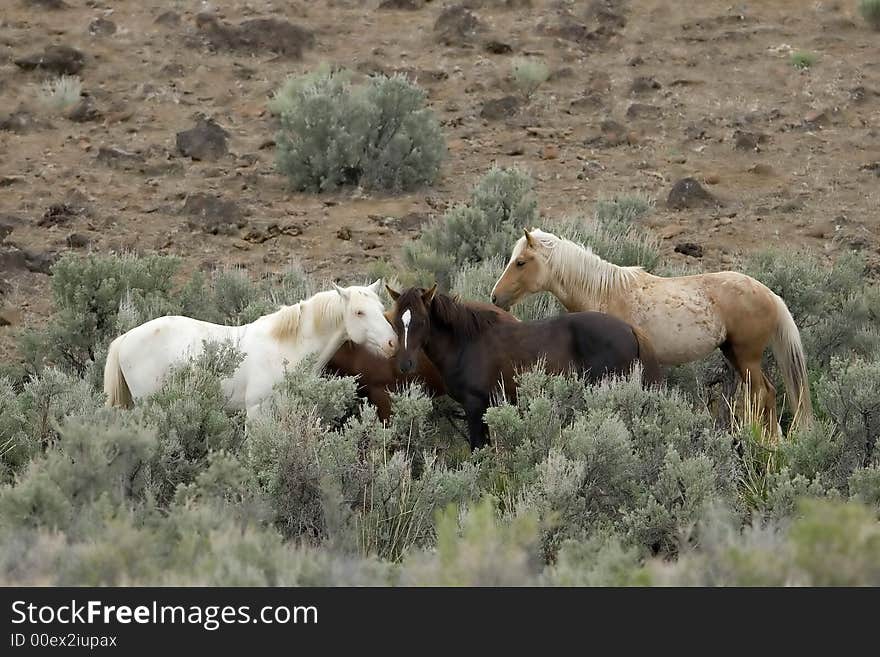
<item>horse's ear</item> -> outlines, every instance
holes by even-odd
[[[531,235],[530,234],[528,229],[525,228],[523,229],[526,240],[527,246],[530,248],[535,248],[535,242]]]
[[[429,289],[422,293],[422,300],[426,305],[430,304],[433,299],[436,292],[437,286],[436,281],[433,286]]]
[[[375,281],[375,282],[368,286],[368,289],[372,292],[376,294],[378,294],[381,288],[382,279],[380,278]]]
[[[400,296],[400,292],[396,291],[388,285],[386,284],[385,286],[386,290],[392,299],[396,301]]]
[[[333,287],[342,298],[347,301],[349,298],[349,291],[346,289],[339,286],[332,282]]]

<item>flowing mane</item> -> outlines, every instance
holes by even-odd
[[[530,232],[531,237],[536,240],[546,255],[546,264],[555,278],[566,287],[581,287],[593,300],[604,301],[614,293],[624,291],[644,268],[636,266],[622,267],[604,260],[593,252],[591,248],[540,230],[536,229]],[[519,239],[524,245],[525,236]]]
[[[499,314],[493,310],[470,308],[457,298],[436,291],[429,309],[431,319],[450,330],[454,333],[467,339],[472,339],[488,328],[498,323],[500,319]],[[398,303],[403,307],[421,302],[421,296],[424,290],[419,288],[410,288],[402,293]]]
[[[273,324],[271,331],[272,336],[279,340],[295,340],[305,325],[311,320],[311,329],[318,332],[329,323],[335,329],[343,324],[344,300],[336,291],[330,290],[317,293],[308,299],[289,306],[285,306],[267,317]]]

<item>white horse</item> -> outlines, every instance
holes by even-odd
[[[591,249],[541,230],[527,231],[516,243],[506,268],[492,290],[492,302],[506,310],[525,296],[542,291],[549,291],[571,312],[592,310],[608,313],[642,329],[652,342],[661,364],[672,365],[699,360],[718,347],[744,381],[749,383],[756,409],[764,413],[770,427],[776,428],[775,389],[762,369],[762,356],[767,345],[771,347],[784,380],[792,413],[803,423],[809,423],[812,415],[805,357],[798,329],[784,301],[760,282],[742,273],[729,271],[678,277],[661,277],[650,274],[639,267],[621,267],[600,258]]]
[[[230,407],[247,410],[250,415],[272,392],[274,385],[282,379],[286,368],[294,365],[306,357],[317,354],[317,365],[322,368],[341,345],[348,340],[390,358],[396,350],[396,334],[384,315],[383,305],[377,294],[382,281],[378,280],[369,286],[355,286],[320,292],[310,298],[241,326],[224,326],[181,316],[167,316],[154,319],[132,329],[114,340],[109,349],[104,374],[104,387],[108,406],[126,406],[159,390],[172,367],[202,352],[205,342],[230,342],[245,355],[232,377],[221,382]]]

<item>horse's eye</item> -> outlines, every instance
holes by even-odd
[[[364,317],[365,315],[364,311],[360,310],[359,310],[355,312],[358,317]]]
[[[523,260],[520,260],[516,261],[516,266],[519,267],[524,267],[526,264],[527,263]]]

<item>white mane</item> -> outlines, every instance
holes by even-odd
[[[591,248],[535,228],[529,234],[545,257],[545,261],[553,277],[567,290],[575,287],[583,289],[590,298],[598,302],[606,301],[612,294],[622,292],[644,269],[638,266],[622,267],[604,260],[594,253]],[[526,239],[524,235],[520,240],[520,249],[525,245]]]
[[[278,340],[295,340],[304,327],[311,319],[313,331],[324,332],[332,331],[342,326],[344,317],[345,301],[335,290],[319,292],[309,298],[291,306],[285,306],[276,312],[265,317],[273,322],[272,335]]]

